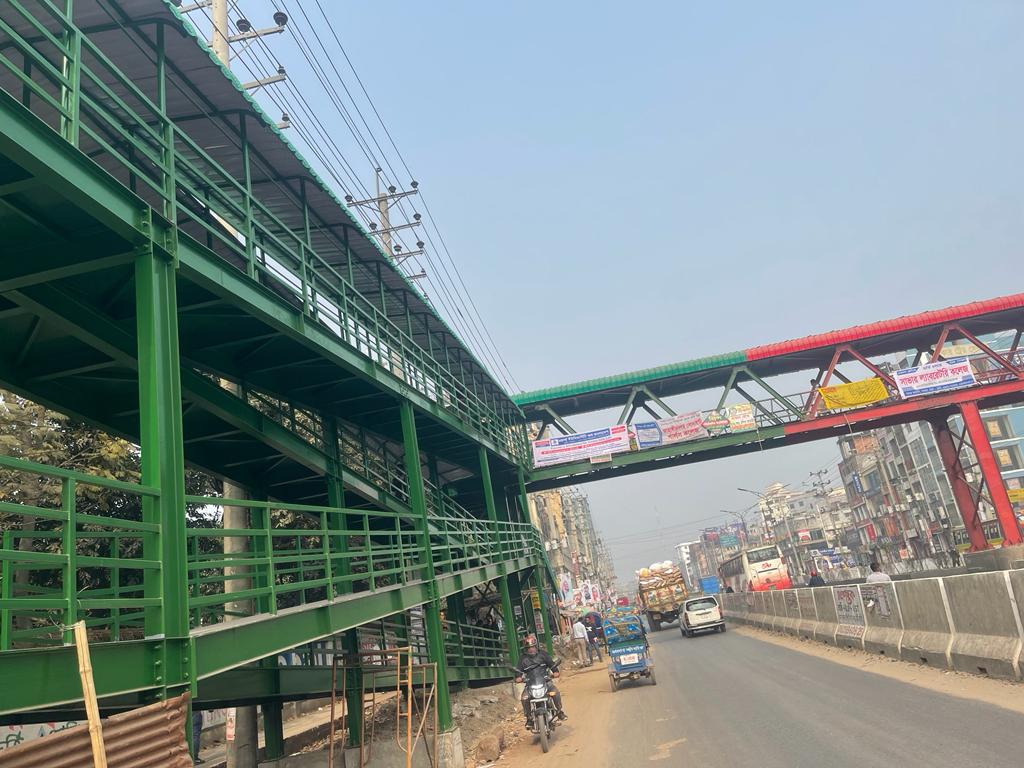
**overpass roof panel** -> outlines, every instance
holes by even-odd
[[[583,395],[614,389],[627,388],[643,384],[650,384],[658,380],[730,366],[746,362],[746,355],[741,351],[711,356],[605,377],[592,379],[570,384],[515,394],[512,399],[521,406],[558,399],[574,398]]]
[[[835,346],[873,338],[886,337],[898,334],[903,348],[911,347],[915,331],[937,325],[1013,309],[1024,307],[1024,293],[1019,293],[900,317],[780,342],[749,348],[746,353],[749,360],[754,361]]]
[[[266,113],[231,71],[222,65],[188,19],[168,0],[117,0],[110,2],[83,0],[74,3],[74,22],[116,67],[131,76],[133,84],[153,100],[156,92],[155,70],[157,26],[165,26],[164,44],[168,63],[167,116],[234,180],[245,178],[235,115],[249,115],[247,139],[252,155],[251,174],[253,197],[293,232],[303,232],[302,207],[296,204],[302,179],[312,220],[312,239],[318,255],[340,273],[347,258],[339,242],[343,227],[351,233],[350,247],[355,261],[374,270],[373,276],[358,272],[353,276],[356,289],[374,301],[377,289],[375,267],[380,264],[381,280],[390,292],[403,292],[413,316],[429,317],[433,335],[444,334],[465,352],[467,363],[472,361],[502,398],[506,396],[503,388],[453,329],[424,297],[416,285],[400,272],[371,235],[277,125],[277,118]],[[117,97],[126,98],[128,90],[98,64],[91,69]],[[32,34],[27,22],[14,15],[13,22],[21,34]],[[414,331],[414,339],[425,348],[426,337],[420,328]],[[54,22],[51,32],[60,31]]]

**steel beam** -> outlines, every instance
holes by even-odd
[[[976,400],[960,403],[959,409],[972,445],[988,494],[1003,532],[1003,545],[1015,545],[1024,543],[1019,525],[1011,503],[982,418]]]
[[[939,453],[959,511],[969,538],[971,551],[980,551],[990,548],[978,514],[979,498],[967,480],[960,460],[959,449],[955,444],[946,416],[933,416],[930,420]]]

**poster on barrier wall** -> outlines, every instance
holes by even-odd
[[[865,630],[865,616],[858,586],[833,586],[833,596],[837,614],[838,628],[837,634],[858,639],[863,638]]]

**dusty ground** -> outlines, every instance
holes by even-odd
[[[938,669],[853,649],[833,647],[819,642],[771,632],[751,627],[734,627],[734,632],[870,673],[879,675],[948,695],[987,703],[1024,714],[1024,684],[987,678],[969,674]]]
[[[544,766],[548,768],[592,768],[605,764],[609,745],[608,734],[611,717],[612,694],[609,685],[605,663],[595,663],[592,667],[579,670],[566,670],[558,682],[569,719],[556,729],[550,751],[547,755],[543,754],[533,735],[527,732],[523,726],[521,711],[517,709],[515,715],[506,721],[506,733],[510,734],[506,751],[498,764],[524,768]]]

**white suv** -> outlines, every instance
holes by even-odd
[[[697,631],[714,630],[721,632],[727,631],[718,600],[714,595],[706,595],[685,600],[681,613],[679,624],[683,637],[692,637]]]

